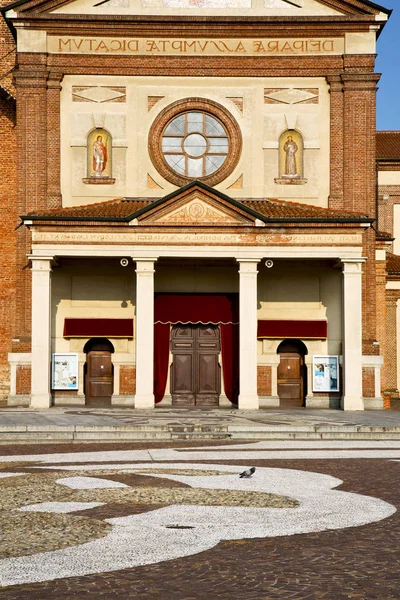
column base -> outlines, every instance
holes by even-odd
[[[135,399],[135,406],[134,404],[135,409],[154,409],[155,403],[153,394],[136,394]]]
[[[363,411],[364,409],[364,405],[362,397],[345,396],[341,398],[340,402],[340,406],[342,410],[347,411]]]
[[[246,395],[240,394],[239,396],[238,409],[241,410],[258,410],[259,408],[259,399],[258,395]]]
[[[52,398],[51,394],[31,394],[30,399],[30,407],[35,408],[41,408],[45,409],[50,407],[52,403]]]

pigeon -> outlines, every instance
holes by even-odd
[[[241,478],[251,478],[254,473],[256,468],[255,467],[251,467],[243,472],[238,476]]]

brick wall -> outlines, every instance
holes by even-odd
[[[136,367],[130,366],[120,366],[120,395],[134,395],[136,392]]]
[[[258,395],[263,396],[271,396],[272,392],[271,380],[271,376],[272,371],[270,366],[257,366],[257,389]]]
[[[16,392],[18,396],[20,394],[25,395],[30,394],[31,388],[31,366],[18,366],[16,376]]]
[[[363,393],[363,398],[375,398],[375,369],[370,367],[363,367],[362,371]]]

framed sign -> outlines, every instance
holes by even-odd
[[[338,376],[339,372],[339,357],[334,355],[313,355],[313,392],[339,392],[339,380]]]
[[[52,390],[78,390],[78,353],[53,353],[52,360]]]

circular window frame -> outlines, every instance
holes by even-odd
[[[188,98],[188,99],[176,101],[165,108],[158,114],[150,128],[148,142],[148,149],[151,161],[159,173],[168,181],[179,187],[197,179],[211,186],[218,184],[229,176],[237,166],[242,152],[242,137],[239,125],[229,111],[216,102],[202,98]],[[225,162],[218,169],[209,175],[195,178],[179,174],[170,167],[166,161],[162,149],[162,139],[164,131],[169,123],[178,116],[188,112],[201,112],[207,114],[221,122],[227,134],[229,147]]]

